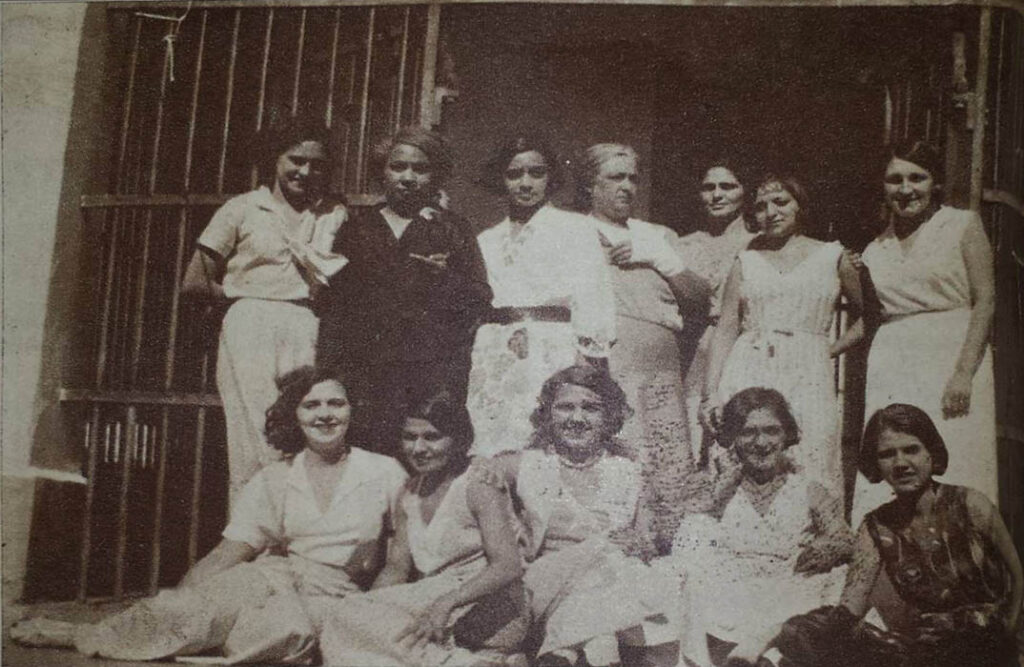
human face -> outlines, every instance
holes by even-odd
[[[799,204],[789,191],[779,182],[768,182],[758,188],[755,204],[755,217],[760,228],[767,237],[780,239],[792,236],[798,232],[798,214],[800,210]]]
[[[607,430],[607,422],[603,402],[598,394],[587,388],[571,384],[561,385],[556,393],[550,409],[550,417],[556,441],[572,453],[583,455],[595,453],[601,449]]]
[[[444,470],[450,464],[454,448],[454,440],[449,436],[445,435],[435,428],[430,421],[420,418],[406,418],[401,433],[402,448],[407,461],[412,465],[419,474]]]
[[[432,169],[427,155],[419,148],[405,144],[398,144],[391,149],[384,169],[386,198],[390,207],[404,213],[414,213],[427,204],[432,190]]]
[[[733,443],[747,475],[755,479],[764,481],[773,477],[782,469],[782,455],[786,437],[785,428],[772,409],[758,408],[749,413],[743,426],[736,435]]]
[[[884,179],[885,199],[895,215],[905,218],[912,218],[926,214],[931,204],[933,191],[935,184],[933,175],[918,164],[894,157],[887,166]]]
[[[328,167],[327,151],[319,141],[303,141],[292,146],[279,156],[276,163],[276,188],[290,203],[305,203],[322,192]]]
[[[322,457],[329,460],[345,452],[345,437],[351,416],[351,406],[344,388],[337,380],[325,380],[314,385],[301,401],[296,409],[296,418],[306,440],[307,447]]]
[[[549,183],[549,166],[543,155],[537,151],[527,151],[514,156],[507,166],[503,176],[511,205],[523,208],[538,206],[547,199],[547,190]]]
[[[739,214],[743,203],[744,189],[734,174],[728,168],[718,166],[710,168],[706,173],[700,187],[700,196],[709,218],[726,221],[733,221]]]
[[[636,159],[628,156],[615,156],[602,163],[590,189],[592,213],[597,218],[613,222],[624,222],[630,215],[637,191],[638,177]]]
[[[877,448],[878,463],[882,477],[898,495],[914,493],[926,488],[931,479],[933,471],[933,462],[931,454],[920,440],[913,435],[886,429],[879,436]]]

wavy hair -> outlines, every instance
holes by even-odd
[[[626,420],[633,414],[633,409],[629,406],[624,392],[607,371],[587,364],[581,364],[568,367],[556,372],[544,382],[538,400],[538,404],[530,418],[535,430],[530,444],[531,448],[545,449],[555,441],[551,431],[551,411],[559,390],[565,385],[573,385],[586,388],[600,397],[608,433],[603,446],[611,453],[618,455],[626,455],[625,451],[614,436],[618,434]]]
[[[306,440],[296,417],[296,411],[302,400],[315,385],[328,380],[335,381],[344,388],[344,382],[338,370],[311,366],[302,366],[286,373],[276,379],[279,395],[276,401],[265,412],[265,430],[268,443],[274,448],[289,456],[295,455],[306,447]]]

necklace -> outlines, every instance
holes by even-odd
[[[561,465],[568,468],[575,469],[587,469],[592,467],[598,463],[604,456],[604,450],[582,461],[574,461],[560,454],[555,453]]]

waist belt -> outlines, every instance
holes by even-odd
[[[534,307],[510,307],[492,308],[484,317],[484,323],[503,324],[509,324],[524,321],[567,322],[571,321],[571,312],[569,308],[564,306],[536,306]]]

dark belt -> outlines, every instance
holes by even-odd
[[[484,316],[484,323],[503,324],[510,324],[523,321],[566,322],[571,321],[571,312],[569,308],[564,306],[536,306],[534,307],[509,307],[493,308]]]

